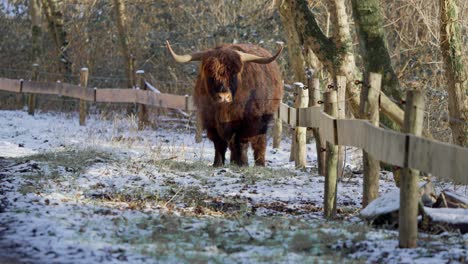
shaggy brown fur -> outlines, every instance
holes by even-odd
[[[278,65],[274,61],[268,64],[245,63],[241,62],[240,57],[234,50],[240,51],[264,57],[272,56],[269,52],[255,45],[239,44],[237,45],[223,45],[209,51],[203,56],[199,74],[193,94],[195,104],[201,113],[204,127],[207,131],[208,138],[214,142],[215,150],[214,166],[222,166],[225,162],[225,154],[229,146],[231,153],[231,162],[240,165],[248,165],[247,150],[250,142],[254,153],[255,165],[265,166],[266,136],[268,124],[277,110],[282,99],[283,91],[281,76]],[[216,101],[225,93],[232,95],[232,102],[222,102]]]

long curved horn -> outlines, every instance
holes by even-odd
[[[241,61],[246,62],[251,62],[261,64],[266,64],[270,63],[276,59],[279,56],[283,49],[283,45],[279,44],[280,46],[277,52],[273,56],[269,57],[262,57],[255,55],[238,51],[237,52],[241,57]]]
[[[201,60],[204,53],[205,52],[198,52],[190,54],[180,55],[176,54],[172,49],[170,44],[169,41],[166,40],[166,46],[169,51],[176,62],[181,63],[186,63],[192,61],[197,61]]]

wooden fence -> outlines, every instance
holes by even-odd
[[[333,111],[325,113],[314,101],[311,107],[295,108],[282,103],[275,115],[275,127],[278,132],[278,124],[280,120],[294,128],[311,128],[320,131],[320,135],[327,143],[327,149],[338,146],[352,146],[362,149],[374,159],[403,168],[419,170],[459,184],[468,184],[468,148],[461,147],[421,137],[408,133],[402,133],[377,127],[367,120],[351,119],[342,119],[332,116]],[[144,89],[89,89],[84,81],[80,86],[74,84],[16,80],[0,78],[0,90],[17,93],[38,94],[46,94],[71,97],[84,101],[95,102],[120,103],[134,103],[144,106],[152,106],[189,111],[196,111],[191,96],[187,96],[159,93]],[[336,168],[327,168],[325,199],[325,216],[332,216],[336,210],[336,171],[334,179],[331,175]],[[400,241],[400,246],[411,247],[415,246],[414,241],[408,244]],[[301,87],[296,94],[298,100],[304,95],[299,91],[308,87]],[[415,215],[403,217],[412,219],[412,225],[417,224]],[[304,151],[305,148],[296,148],[296,151]],[[334,101],[325,103],[336,103],[336,90]],[[400,192],[404,193],[406,189],[402,187]],[[413,186],[406,190],[415,190]],[[407,236],[400,231],[400,236]],[[409,202],[401,200],[401,204]],[[411,111],[413,106],[406,108]],[[334,98],[328,95],[324,98]],[[87,74],[86,70],[81,74]],[[311,95],[317,93],[311,91]],[[295,142],[306,142],[301,140]],[[140,84],[145,82],[140,80]],[[279,135],[275,135],[276,140]]]
[[[90,102],[119,103],[134,103],[172,109],[179,109],[187,111],[192,111],[196,110],[193,104],[191,96],[185,96],[161,93],[159,94],[151,91],[140,89],[124,89],[104,88],[100,89],[94,88],[83,88],[78,85],[56,82],[46,82],[19,80],[0,78],[0,90],[17,93],[36,94],[44,94],[61,96],[65,96]]]
[[[459,184],[468,184],[468,149],[454,145],[443,143],[438,141],[380,128],[372,125],[369,121],[356,119],[337,119],[328,115],[322,111],[321,107],[294,108],[282,103],[278,112],[278,115],[281,120],[293,127],[298,127],[319,128],[322,136],[325,140],[336,145],[351,146],[366,150],[378,160],[400,167],[408,167],[432,174],[437,177],[447,179]]]
[[[454,145],[395,131],[380,128],[373,125],[368,120],[352,119],[338,119],[323,112],[321,106],[302,108],[295,108],[282,103],[276,115],[276,117],[292,127],[320,128],[321,135],[325,140],[335,145],[356,147],[365,150],[378,160],[397,166],[411,168],[430,173],[439,178],[447,179],[460,184],[468,184],[468,149]],[[121,89],[107,88],[99,89],[83,88],[77,85],[55,82],[48,82],[28,81],[0,78],[0,90],[16,93],[39,94],[45,94],[63,96],[94,102],[121,103],[134,103],[151,106],[189,111],[197,111],[190,96],[185,96],[162,93],[158,94],[148,90],[136,89]]]

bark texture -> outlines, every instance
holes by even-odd
[[[119,36],[119,40],[121,52],[125,62],[125,66],[127,79],[127,86],[130,88],[134,87],[135,84],[134,67],[133,59],[131,54],[129,46],[127,33],[126,28],[126,22],[125,5],[123,0],[114,0],[114,6],[115,10],[117,27]]]
[[[29,6],[32,25],[31,29],[32,33],[32,60],[33,64],[40,64],[40,62],[42,51],[42,29],[41,25],[42,23],[41,19],[40,6],[39,0],[30,0]]]
[[[467,99],[468,87],[468,75],[467,70],[463,62],[463,53],[461,37],[461,32],[458,17],[458,9],[454,0],[440,0],[440,30],[441,28],[440,44],[444,60],[445,68],[445,73],[447,81],[447,90],[449,97],[449,122],[452,132],[453,143],[464,147],[468,147],[468,103]]]
[[[304,49],[311,49],[330,74],[334,76],[341,74],[345,76],[350,83],[355,80],[355,66],[348,64],[354,62],[354,57],[348,57],[353,53],[348,54],[346,47],[346,41],[337,43],[325,35],[319,26],[314,15],[310,10],[307,1],[303,0],[282,0],[280,4],[281,9],[288,9],[291,16],[290,20],[293,21],[295,27],[298,34],[299,40],[304,45]],[[347,95],[350,100],[349,102],[353,113],[358,117],[359,93],[352,87],[347,87]],[[337,36],[346,36],[346,29],[339,29]],[[343,23],[347,23],[343,18],[347,19],[346,13],[339,18],[334,18]],[[338,10],[334,8],[336,14],[342,15],[345,10]],[[348,35],[349,33],[349,23],[348,25]]]
[[[288,6],[289,5],[285,2],[282,3],[284,4],[278,5],[278,8],[283,26],[285,27],[285,34],[288,42],[287,43],[290,64],[294,75],[294,80],[299,82],[306,83],[305,68],[305,61],[304,56],[302,52],[302,44],[300,41],[300,39],[294,23],[292,11]]]
[[[401,101],[403,93],[400,89],[398,78],[392,66],[390,56],[387,47],[385,35],[383,26],[384,22],[379,0],[352,0],[353,15],[359,37],[360,53],[363,59],[366,74],[373,72],[382,74],[383,79],[382,82],[383,86],[382,88],[385,94],[396,100]]]
[[[60,71],[64,76],[64,80],[68,82],[71,81],[70,78],[72,71],[72,63],[69,58],[68,53],[68,44],[67,33],[64,28],[63,14],[59,7],[62,1],[58,0],[41,0],[42,4],[43,12],[47,20],[48,28],[56,47],[59,54],[59,58]]]
[[[300,43],[303,43],[305,49],[311,49],[317,56],[320,61],[328,71],[334,76],[342,74],[346,77],[348,84],[356,80],[357,73],[357,69],[350,70],[353,66],[348,66],[353,64],[348,61],[347,68],[342,66],[342,62],[346,61],[347,52],[346,47],[347,42],[337,43],[325,35],[320,28],[316,20],[314,15],[309,8],[307,0],[277,0],[280,1],[279,5],[289,9],[292,15],[291,19],[294,23],[296,30],[298,34]],[[382,111],[391,118],[396,123],[401,126],[403,125],[403,111],[386,96],[381,96],[382,106]],[[359,111],[360,97],[359,92],[354,85],[349,85],[346,90],[347,101],[351,111],[355,116],[359,117]],[[338,17],[344,18],[340,15],[345,10],[340,6],[340,10],[337,5],[335,11]],[[347,29],[342,29],[342,35]]]
[[[372,72],[379,73],[383,76],[382,82],[383,86],[382,89],[385,94],[396,101],[401,102],[403,95],[398,78],[392,66],[390,56],[388,50],[383,26],[384,20],[379,0],[352,0],[353,15],[359,39],[360,51],[365,67],[364,80],[368,79],[367,75]],[[399,129],[390,120],[383,118],[383,123],[394,129]]]

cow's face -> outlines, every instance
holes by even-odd
[[[273,62],[279,55],[283,49],[282,45],[274,55],[265,57],[261,57],[256,55],[243,52],[240,47],[230,47],[233,45],[223,45],[216,48],[201,52],[196,52],[191,54],[179,55],[173,51],[168,41],[166,41],[166,45],[174,60],[180,63],[186,63],[192,61],[202,61],[201,70],[202,81],[204,81],[207,92],[213,101],[217,103],[232,103],[235,99],[236,92],[238,88],[239,79],[241,78],[241,73],[244,63],[248,63],[267,64]]]
[[[209,57],[202,61],[202,69],[208,92],[213,102],[218,103],[231,103],[234,99],[238,86],[239,74],[242,68],[242,63],[238,54],[234,52],[224,52],[217,56]]]

